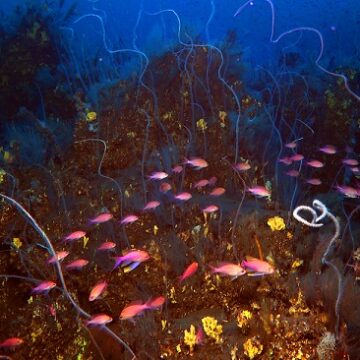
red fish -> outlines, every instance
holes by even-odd
[[[183,273],[179,278],[179,281],[180,283],[185,280],[191,276],[196,272],[198,268],[198,264],[197,262],[193,262],[187,267]]]
[[[130,250],[130,251],[126,253],[122,256],[115,257],[115,264],[113,270],[115,270],[118,266],[122,264],[124,266],[128,265],[132,263],[141,263],[146,261],[150,259],[150,255],[145,251],[141,250]]]
[[[149,179],[154,180],[162,180],[168,177],[168,174],[165,172],[160,171],[158,172],[153,172],[149,177]]]
[[[153,210],[156,209],[159,205],[160,207],[160,202],[158,201],[151,201],[149,202],[144,206],[143,211]]]
[[[86,323],[87,326],[101,326],[109,323],[113,321],[112,317],[109,316],[105,314],[99,314],[92,316]]]
[[[224,190],[226,189],[222,187],[218,187],[214,189],[210,192],[210,194],[208,195],[213,196],[220,196],[224,194],[226,190]]]
[[[94,224],[98,224],[106,222],[112,219],[113,217],[114,216],[110,213],[103,213],[99,215],[92,219],[90,219],[90,223]]]
[[[97,283],[92,289],[89,296],[89,301],[93,301],[97,299],[105,290],[107,288],[108,284],[106,281],[102,281],[98,283]]]
[[[253,276],[258,276],[270,274],[273,274],[275,270],[273,266],[267,262],[250,256],[246,256],[246,260],[243,260],[241,265],[245,268],[248,273]]]
[[[308,161],[307,164],[307,165],[312,167],[315,168],[322,168],[324,165],[325,164],[318,160],[310,160],[312,161]]]
[[[56,262],[56,258],[59,262],[61,261],[69,255],[69,252],[67,251],[58,251],[60,252],[56,252],[56,254],[50,258],[47,262],[50,264],[52,264]]]
[[[141,315],[145,310],[152,309],[156,309],[162,306],[165,301],[164,297],[161,296],[153,300],[150,300],[144,303],[140,301],[136,301],[131,303],[124,308],[120,314],[120,319],[123,320],[131,319],[136,316]]]
[[[251,165],[247,162],[240,162],[242,163],[238,163],[233,166],[234,168],[235,169],[239,171],[246,171],[250,169],[251,169]]]
[[[184,164],[190,165],[196,169],[198,170],[201,169],[208,167],[208,165],[207,161],[201,158],[193,158],[189,160],[187,159],[185,159]]]
[[[138,216],[134,215],[128,215],[124,217],[123,217],[120,222],[120,224],[125,225],[133,223],[139,219]]]
[[[246,272],[244,268],[239,264],[237,264],[226,262],[224,262],[219,264],[219,265],[215,267],[210,265],[211,269],[212,269],[212,273],[218,273],[224,276],[231,276],[233,280],[240,276],[244,275]]]
[[[36,287],[32,289],[32,293],[39,294],[37,293],[47,292],[52,289],[56,286],[56,283],[51,281],[44,281],[40,283],[39,283]]]
[[[166,193],[172,189],[170,188],[172,188],[170,184],[166,182],[162,182],[164,183],[161,183],[159,187],[159,191],[163,193]]]
[[[263,186],[255,186],[251,188],[248,188],[248,191],[252,193],[254,195],[260,197],[269,197],[271,196],[271,192],[266,188]]]
[[[326,154],[335,154],[337,151],[336,147],[332,145],[326,145],[324,146],[320,148],[319,147],[319,151],[320,151]]]
[[[76,231],[72,233],[67,236],[66,236],[64,240],[67,241],[72,241],[77,240],[83,238],[86,234],[86,232],[82,231]]]
[[[103,243],[96,249],[101,251],[106,250],[110,250],[115,248],[116,246],[117,245],[113,242],[108,241]]]
[[[0,342],[0,347],[13,347],[21,345],[24,341],[20,338],[16,337],[12,337],[12,338],[5,339],[4,341]],[[1,355],[0,357],[1,359]]]
[[[182,201],[186,201],[191,199],[192,197],[192,195],[190,193],[186,192],[182,192],[175,196],[175,199]]]
[[[205,213],[211,213],[215,212],[219,210],[219,207],[216,205],[210,205],[202,209],[202,212]]]
[[[65,266],[66,269],[71,270],[79,270],[81,269],[89,263],[89,261],[85,259],[77,259],[70,263]]]

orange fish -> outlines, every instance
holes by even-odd
[[[259,276],[263,275],[272,274],[276,271],[275,270],[273,266],[267,262],[250,256],[246,256],[246,260],[243,260],[241,265],[245,268],[249,275],[255,276]]]
[[[40,283],[36,287],[32,289],[32,293],[36,293],[35,294],[43,292],[47,292],[52,289],[56,286],[56,283],[51,281],[44,281]]]
[[[81,269],[89,263],[89,261],[85,259],[77,259],[66,265],[65,266],[66,269],[71,270],[79,270]]]
[[[71,241],[80,239],[86,235],[86,232],[82,231],[76,231],[72,233],[67,236],[66,236],[64,240],[67,241]]]
[[[219,266],[215,267],[214,266],[210,266],[212,270],[213,273],[218,273],[224,276],[231,276],[233,280],[240,276],[244,275],[246,272],[244,268],[241,265],[227,262],[224,262],[219,264]]]
[[[198,170],[203,168],[208,167],[208,165],[207,161],[201,158],[193,158],[189,160],[187,159],[185,159],[184,164],[186,164],[190,165],[196,169]]]
[[[106,281],[102,281],[95,285],[92,289],[89,296],[89,301],[93,301],[95,300],[104,292],[108,285]]]
[[[209,196],[210,195],[211,196],[220,196],[224,194],[226,190],[222,187],[218,187],[214,189],[210,192]]]
[[[191,276],[196,272],[198,268],[198,264],[197,262],[193,262],[187,267],[183,273],[179,278],[180,283],[185,280]]]
[[[112,322],[113,319],[109,316],[105,314],[99,314],[91,317],[90,320],[86,321],[86,325],[89,326],[89,325],[98,326],[104,325],[109,323]]]
[[[60,252],[56,252],[56,254],[50,258],[47,262],[50,264],[52,264],[56,262],[56,258],[59,262],[61,261],[70,254],[68,253],[70,252],[64,251],[58,251]]]
[[[131,319],[136,316],[140,315],[146,310],[151,309],[155,309],[161,307],[165,301],[165,297],[164,299],[163,295],[152,300],[148,300],[147,302],[143,303],[140,301],[136,301],[131,303],[125,307],[122,311],[120,315],[120,319],[123,320]]]

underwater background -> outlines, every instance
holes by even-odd
[[[105,359],[360,359],[360,52],[360,2],[348,0],[197,0],[133,0],[74,0],[18,1],[2,0],[0,8],[0,359],[76,360]]]

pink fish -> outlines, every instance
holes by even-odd
[[[201,179],[203,180],[200,180],[193,185],[193,187],[198,189],[206,186],[209,184],[209,180],[205,179]]]
[[[282,157],[284,158],[280,158],[279,161],[280,162],[286,165],[291,165],[293,161],[290,157]]]
[[[173,173],[178,174],[182,172],[183,171],[183,167],[180,165],[176,165],[178,166],[175,166],[172,170]]]
[[[304,156],[301,154],[295,154],[289,158],[291,159],[289,160],[296,161],[300,161],[304,159]]]
[[[182,192],[175,196],[175,199],[182,201],[186,201],[191,199],[192,197],[192,195],[190,193],[186,192]]]
[[[210,186],[214,186],[215,185],[217,181],[217,177],[213,176],[209,179],[209,184]]]
[[[320,151],[326,154],[335,154],[337,151],[336,147],[332,145],[326,145],[324,146],[320,148],[319,147],[319,151]]]
[[[127,252],[124,255],[115,257],[115,264],[113,270],[114,270],[120,265],[124,266],[128,265],[132,263],[137,263],[139,264],[150,259],[150,255],[145,251],[141,250],[131,250]]]
[[[79,270],[81,269],[89,263],[89,261],[85,259],[78,259],[66,265],[65,266],[66,269],[71,270]]]
[[[266,188],[263,186],[255,186],[251,188],[248,188],[248,191],[252,193],[254,195],[260,197],[269,197],[271,196],[271,192]]]
[[[219,210],[219,207],[215,205],[210,205],[202,209],[202,212],[205,213],[211,213],[215,212]]]
[[[193,158],[189,160],[187,159],[185,159],[184,164],[190,165],[198,170],[201,169],[208,167],[208,165],[207,161],[201,158]]]
[[[67,251],[58,251],[60,252],[56,252],[56,254],[50,258],[47,262],[50,264],[52,264],[56,262],[56,258],[59,262],[61,261],[69,255],[69,252]]]
[[[219,265],[215,267],[210,265],[211,270],[212,268],[212,273],[219,273],[220,275],[227,276],[231,276],[233,280],[240,276],[244,275],[246,272],[244,268],[239,264],[230,263],[228,262],[224,262],[219,264]]]
[[[76,231],[66,236],[64,240],[67,241],[72,241],[77,240],[83,238],[86,234],[86,232],[82,231]]]
[[[145,310],[152,309],[156,309],[163,305],[165,301],[164,297],[161,296],[153,300],[148,300],[147,302],[143,303],[140,301],[136,301],[131,303],[124,308],[120,314],[119,318],[122,320],[132,319],[134,317],[138,315],[141,315]]]
[[[87,326],[101,326],[109,323],[112,322],[113,319],[109,316],[105,314],[99,314],[92,316],[86,323]]]
[[[210,195],[211,196],[220,196],[224,194],[226,190],[222,187],[218,187],[214,189],[210,192],[209,196]]]
[[[345,185],[341,185],[343,186],[336,186],[336,189],[341,193],[347,197],[351,198],[355,198],[360,197],[360,189],[357,189],[353,187]]]
[[[233,166],[234,168],[235,169],[239,171],[246,171],[250,169],[251,169],[251,165],[247,162],[241,162],[239,163],[238,163]]]
[[[168,177],[168,174],[164,172],[160,171],[158,172],[153,172],[149,177],[149,179],[154,180],[162,180]]]
[[[183,273],[179,278],[179,281],[180,283],[190,277],[196,272],[198,268],[198,264],[197,262],[193,262],[187,267]]]
[[[103,213],[99,215],[92,219],[90,219],[90,223],[94,224],[98,224],[106,222],[112,219],[113,217],[114,216],[110,213]]]
[[[166,182],[162,182],[164,183],[161,183],[159,187],[159,191],[163,193],[166,193],[172,189],[170,188],[172,188],[170,184]]]
[[[241,265],[245,268],[248,273],[253,276],[259,275],[273,274],[275,270],[273,266],[267,262],[250,256],[246,256],[246,260],[243,260]]]
[[[1,342],[0,343],[0,347],[8,348],[15,347],[20,345],[24,342],[21,338],[15,337],[11,337],[13,338],[8,338]],[[1,359],[1,354],[0,357]]]
[[[196,334],[195,341],[197,345],[199,345],[203,344],[204,340],[204,333],[201,326],[199,326],[197,331]]]
[[[286,147],[290,149],[292,149],[296,148],[297,144],[296,141],[292,141],[294,142],[286,143],[285,146]]]
[[[160,202],[158,201],[152,201],[148,202],[143,208],[143,211],[153,210],[157,208],[159,205],[160,207]]]
[[[32,289],[32,293],[36,294],[44,292],[47,292],[54,288],[56,285],[56,283],[51,281],[44,281],[40,283],[36,286],[36,287]]]
[[[318,160],[310,160],[312,161],[308,161],[307,164],[309,166],[315,168],[322,168],[324,165],[325,164]]]
[[[342,163],[349,166],[358,166],[359,162],[355,159],[351,159],[349,158],[348,159],[344,159],[343,158]]]
[[[295,169],[288,171],[287,170],[286,175],[287,175],[291,177],[298,177],[300,173],[298,170],[293,170]]]
[[[116,246],[117,245],[113,242],[108,241],[103,243],[96,249],[101,251],[106,250],[110,250],[115,248]]]
[[[102,281],[98,283],[97,283],[92,289],[89,296],[89,301],[93,301],[97,299],[105,290],[107,288],[108,284],[106,281]]]
[[[314,178],[306,180],[307,183],[313,185],[321,185],[322,183],[320,179],[316,178]]]
[[[356,174],[360,172],[360,168],[358,167],[352,167],[350,168],[353,173]]]
[[[134,215],[128,215],[124,217],[123,217],[120,222],[120,224],[125,225],[133,223],[139,219],[138,216]]]

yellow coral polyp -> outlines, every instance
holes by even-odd
[[[211,317],[206,317],[202,319],[202,324],[206,335],[212,338],[217,342],[215,343],[221,343],[222,341],[221,334],[222,336],[223,329],[222,325],[219,325],[217,320],[215,318]]]
[[[86,120],[89,122],[95,121],[97,117],[97,116],[96,112],[88,112],[86,115]]]
[[[251,360],[255,358],[256,356],[261,354],[263,350],[263,345],[254,337],[249,339],[243,344],[244,352],[244,354]]]
[[[237,317],[237,324],[239,328],[243,328],[247,326],[248,326],[249,322],[252,318],[252,316],[253,316],[251,312],[247,310],[244,310],[240,312]]]
[[[190,330],[185,330],[184,333],[184,343],[188,346],[189,346],[190,353],[193,352],[194,348],[196,344],[196,336],[195,327],[196,326],[192,325],[190,326]]]
[[[202,118],[198,120],[196,124],[198,129],[201,131],[205,131],[207,129],[207,125],[206,121]]]
[[[272,231],[278,231],[283,230],[286,228],[285,224],[284,219],[278,216],[274,216],[276,217],[269,218],[267,222],[268,226],[270,227]]]

